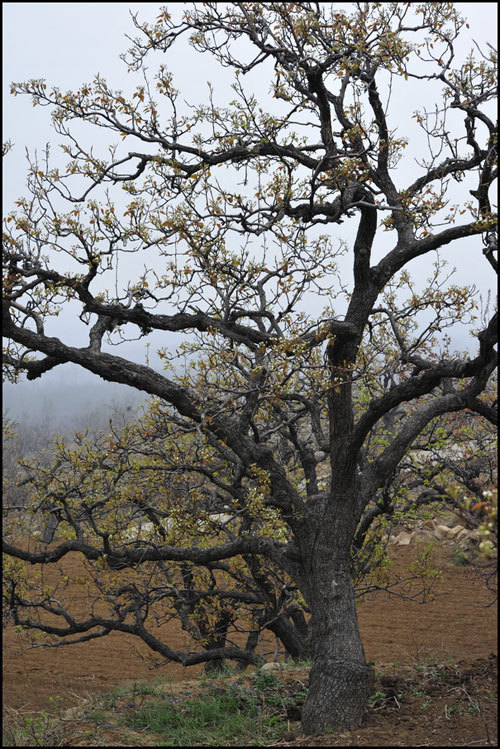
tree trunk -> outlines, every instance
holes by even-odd
[[[306,600],[311,611],[312,649],[313,665],[310,675],[309,691],[302,711],[302,727],[305,733],[311,735],[325,733],[336,728],[352,728],[361,724],[373,686],[374,675],[371,667],[367,666],[358,628],[354,589],[351,577],[348,552],[340,555],[333,549],[331,541],[329,545],[325,542],[316,545],[310,559],[310,571],[306,585],[307,593]]]
[[[226,644],[227,631],[234,618],[232,612],[224,608],[220,613],[216,623],[212,632],[207,626],[203,619],[198,623],[202,634],[208,639],[207,650],[212,649],[224,648]],[[226,662],[224,658],[219,658],[205,662],[205,673],[210,674],[224,671],[226,667]]]
[[[285,648],[287,655],[294,660],[304,659],[307,655],[307,644],[291,620],[283,614],[268,625],[268,629],[274,633],[279,639]]]

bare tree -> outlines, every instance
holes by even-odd
[[[178,23],[163,9],[153,25],[135,22],[140,34],[125,57],[128,67],[143,74],[143,81],[128,99],[99,76],[75,92],[62,93],[37,80],[12,85],[13,94],[31,94],[34,103],[53,107],[53,122],[69,158],[65,173],[50,166],[49,153],[29,165],[30,194],[6,220],[3,330],[7,341],[6,365],[14,377],[24,372],[31,381],[64,362],[73,362],[107,380],[123,383],[155,396],[171,407],[172,421],[197,444],[199,473],[206,459],[230,466],[234,485],[222,487],[249,520],[233,538],[212,544],[153,543],[144,548],[126,544],[109,528],[96,526],[92,544],[79,534],[49,550],[33,552],[5,542],[6,554],[37,564],[55,562],[72,550],[115,571],[151,562],[206,565],[242,556],[284,569],[302,595],[310,612],[312,668],[302,725],[307,734],[361,723],[373,679],[359,635],[351,570],[351,545],[370,501],[388,482],[409,448],[434,418],[468,409],[495,423],[496,409],[481,397],[496,366],[496,314],[477,332],[475,352],[451,356],[439,336],[448,326],[471,319],[474,309],[473,289],[444,284],[439,261],[425,288],[418,288],[408,269],[409,262],[466,241],[472,256],[496,269],[496,218],[489,194],[496,177],[496,127],[489,109],[496,94],[496,55],[490,48],[455,66],[455,41],[464,22],[452,4],[356,4],[352,8],[320,3],[207,3],[187,9]],[[151,79],[145,63],[156,50],[171,56],[187,34],[194,49],[235,72],[233,102],[217,105],[213,90],[208,104],[185,109],[165,65]],[[428,141],[408,182],[397,168],[408,141],[391,128],[391,90],[405,81],[422,84],[432,106],[414,115]],[[165,333],[165,373],[103,350],[103,339],[117,343],[132,330],[141,338],[156,330]],[[116,144],[105,157],[86,147],[72,130],[82,120],[136,145],[132,151]],[[87,347],[51,334],[51,316],[68,306],[89,329]],[[142,624],[141,597],[130,591],[127,606],[115,601],[123,632]],[[173,368],[167,334],[190,333],[185,345],[189,363],[184,375]],[[289,529],[283,540],[265,534],[257,518],[267,511]],[[141,270],[123,286],[119,259],[140,257]],[[335,242],[335,228],[344,221],[355,225],[355,239],[345,248]],[[269,81],[272,97],[266,112],[263,91],[253,94],[244,75]],[[339,277],[336,258],[344,248],[352,259],[352,278]],[[131,196],[125,210],[116,210],[110,189]],[[372,252],[380,229],[393,233],[384,236],[380,260]],[[9,590],[12,609],[23,605],[22,593]],[[233,656],[214,648],[199,659]],[[366,445],[382,431],[376,456]],[[75,626],[66,620],[56,634],[67,635]],[[96,626],[96,619],[78,626],[81,634]],[[321,476],[317,468],[326,456],[329,469]],[[110,627],[105,616],[98,624],[100,635]],[[51,614],[65,615],[49,602]]]

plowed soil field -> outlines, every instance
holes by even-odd
[[[359,606],[359,622],[367,659],[374,662],[377,673],[408,674],[409,670],[434,664],[446,664],[463,672],[473,669],[484,676],[485,684],[475,683],[490,694],[493,687],[491,675],[497,652],[497,611],[495,603],[477,573],[470,567],[454,565],[452,549],[439,547],[433,552],[432,564],[442,570],[443,578],[434,584],[435,599],[422,605],[380,592]],[[144,657],[149,653],[146,646],[131,636],[116,633],[97,640],[66,647],[27,649],[28,640],[9,625],[4,632],[3,649],[3,706],[29,714],[46,708],[51,697],[61,697],[59,708],[68,708],[79,704],[82,698],[88,698],[125,682],[156,680],[159,676],[177,682],[193,679],[202,672],[202,666],[185,669],[172,663],[158,670],[151,670]],[[346,734],[339,744],[331,736],[315,740],[307,745],[371,745],[375,746],[458,745],[487,745],[492,739],[494,728],[484,728],[484,715],[494,725],[496,716],[485,710],[478,716],[473,728],[466,730],[447,718],[446,703],[435,699],[427,705],[426,719],[435,729],[424,742],[414,725],[402,721],[402,713],[381,710],[370,730],[370,723],[357,738]],[[395,572],[403,572],[414,557],[416,547],[391,547]],[[169,624],[163,635],[174,648],[181,647],[188,642],[184,633]],[[79,561],[69,555],[65,561],[69,574]],[[300,745],[304,740],[299,737],[295,741]]]

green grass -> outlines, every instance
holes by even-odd
[[[271,739],[278,739],[285,728],[277,715],[266,715],[273,700],[263,694],[260,699],[256,690],[230,688],[225,690],[213,690],[207,694],[183,702],[173,703],[166,699],[156,700],[138,710],[126,718],[126,724],[136,730],[150,731],[160,736],[164,746],[176,746],[200,744],[210,746],[238,742],[238,738],[254,737],[257,744],[264,744]]]
[[[83,715],[84,725],[78,724],[79,738],[96,746],[105,723],[109,740],[120,746],[270,746],[281,740],[300,717],[300,711],[307,693],[303,672],[288,679],[281,671],[257,671],[235,679],[211,681],[202,685],[192,681],[174,689],[169,681],[158,679],[154,684],[131,682],[103,695],[96,695],[85,708]],[[472,694],[469,706],[449,701],[451,694],[447,680],[456,688],[456,675],[442,652],[438,658],[427,652],[425,660],[417,653],[418,660],[409,679],[401,679],[402,695],[380,689],[369,697],[369,711],[401,710],[400,700],[404,701],[406,687],[411,696],[420,698],[419,704],[411,706],[425,717],[436,714],[437,704],[426,689],[430,679],[440,696],[446,695],[444,718],[457,721],[464,715],[481,712],[480,701]],[[55,698],[48,709],[30,717],[12,709],[7,709],[4,727],[3,746],[67,746],[74,736],[75,727],[65,719],[59,719],[55,712],[59,699]],[[488,700],[495,702],[494,691],[488,689]]]
[[[127,683],[95,698],[88,707],[85,718],[93,727],[86,733],[89,739],[95,738],[101,723],[106,723],[110,729],[117,732],[124,743],[136,743],[141,734],[153,738],[157,746],[266,746],[279,740],[289,727],[287,710],[291,705],[302,705],[306,690],[295,685],[290,688],[274,673],[259,670],[229,684],[209,680],[195,697],[192,692],[174,694],[165,688],[169,683],[159,679],[154,685],[143,682]],[[14,710],[4,728],[3,746],[55,746],[66,745],[70,730],[67,724],[52,712],[57,703],[53,700],[52,710],[41,712],[34,716],[25,716]],[[233,669],[225,676],[234,674]]]
[[[386,698],[386,697],[385,693],[381,691],[377,691],[369,697],[369,704],[373,707],[378,705],[384,702]]]
[[[104,694],[102,698],[103,705],[105,709],[110,709],[114,707],[117,702],[122,696],[127,695],[132,699],[140,696],[157,694],[158,685],[145,682],[135,682],[132,684],[125,684],[115,688]],[[158,684],[161,683],[159,679]]]

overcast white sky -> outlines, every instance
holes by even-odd
[[[15,144],[4,165],[4,211],[12,209],[14,200],[24,193],[26,162],[24,156],[25,147],[41,149],[48,140],[54,144],[53,153],[60,139],[51,128],[48,108],[33,107],[28,97],[11,97],[8,84],[34,78],[46,78],[48,85],[57,85],[63,90],[75,88],[88,81],[99,71],[113,88],[132,88],[139,80],[126,75],[126,65],[118,58],[130,45],[124,34],[136,35],[128,10],[139,13],[139,19],[153,21],[162,5],[155,3],[8,3],[3,3],[3,141],[9,139]],[[220,91],[228,74],[219,71],[205,54],[202,68],[176,52],[168,64],[175,74],[174,84],[184,92],[189,102],[194,103],[201,97],[206,98],[206,80],[210,79]],[[470,48],[473,38],[481,45],[488,41],[496,47],[497,3],[456,3],[471,26],[464,36],[464,46]],[[457,280],[465,283],[474,281],[483,292],[494,286],[489,265],[476,249],[472,265],[470,248],[464,244],[449,261],[460,268]],[[421,106],[424,102],[415,100],[413,107]],[[424,271],[415,266],[411,272]],[[138,358],[145,361],[141,353]]]

